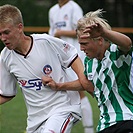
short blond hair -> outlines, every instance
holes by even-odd
[[[15,25],[19,24],[20,23],[24,24],[23,23],[23,20],[22,15],[20,11],[17,7],[16,7],[12,5],[6,4],[1,6],[0,7],[0,25],[3,25],[7,23],[11,23]]]
[[[97,23],[98,23],[105,28],[106,28],[110,30],[111,30],[111,26],[108,24],[106,19],[102,18],[102,13],[106,11],[103,11],[103,9],[97,9],[99,10],[89,12],[82,17],[82,18],[78,20],[77,25],[77,33],[80,32],[82,32],[86,27],[87,26]]]

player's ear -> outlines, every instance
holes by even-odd
[[[22,23],[19,23],[18,25],[18,29],[20,30],[24,30],[22,29],[24,28]]]

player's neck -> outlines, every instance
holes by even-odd
[[[15,49],[13,49],[19,53],[22,53],[20,54],[26,55],[29,50],[30,50],[32,41],[31,37],[25,35],[23,36],[22,36],[20,40],[21,40],[21,42],[17,48]]]
[[[68,0],[58,0],[58,3],[60,7],[61,7],[67,3],[68,2],[70,1]]]

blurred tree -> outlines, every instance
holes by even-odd
[[[133,0],[75,0],[82,8],[84,12],[84,14],[92,10],[96,10],[100,8],[106,11],[107,13],[104,14],[104,17],[110,22],[111,26],[116,27],[131,27],[133,22],[132,21],[133,16],[132,13]],[[1,0],[0,3],[0,5],[7,4],[12,4],[18,7],[22,12],[24,20],[25,25],[28,26],[48,26],[48,11],[50,7],[57,3],[57,0],[18,0]]]
[[[48,10],[50,5],[45,2],[45,0],[44,1],[44,3],[43,1],[41,5],[39,0],[4,0],[0,2],[0,5],[7,4],[11,4],[16,6],[21,10],[23,17],[25,26],[48,26]]]
[[[83,8],[84,12],[85,13],[86,13],[92,10],[102,9],[107,12],[104,14],[104,18],[106,18],[113,27],[132,27],[133,22],[132,18],[133,18],[132,12],[133,4],[133,0],[81,0],[83,1],[79,0],[74,0]]]
[[[107,12],[104,14],[104,18],[107,19],[112,27],[132,27],[133,25],[133,0],[75,0],[82,8],[84,12],[84,14],[92,10],[102,9]],[[0,0],[0,5],[7,4],[11,4],[16,6],[21,10],[23,17],[25,26],[49,26],[48,19],[48,11],[50,7],[57,3],[57,0]],[[0,51],[3,47],[4,46],[0,44]]]

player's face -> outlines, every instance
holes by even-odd
[[[83,50],[86,55],[87,56],[91,59],[94,58],[98,58],[98,57],[100,53],[99,44],[98,46],[99,41],[98,40],[94,40],[89,38],[82,39],[79,37],[78,36],[78,40],[80,44],[80,48],[82,52]]]
[[[21,26],[22,28],[21,24],[15,25],[11,24],[7,23],[9,24],[5,24],[1,26],[0,24],[0,39],[4,44],[7,48],[11,50],[11,49],[15,49],[13,50],[17,49],[18,46],[20,41],[21,29],[22,29]]]

